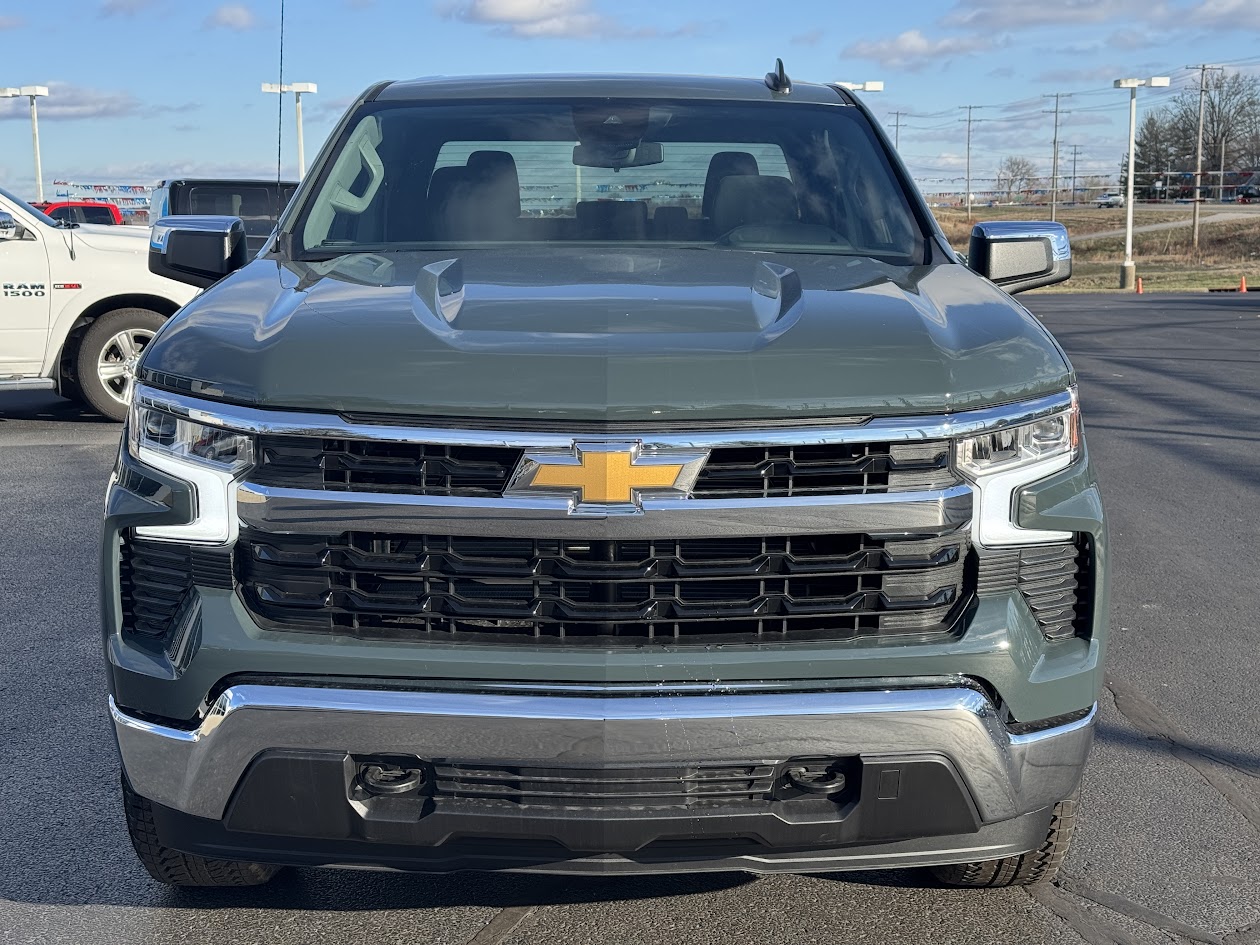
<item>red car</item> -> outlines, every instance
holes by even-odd
[[[122,225],[124,221],[121,212],[114,204],[85,201],[53,202],[34,203],[31,205],[55,220],[83,224]]]

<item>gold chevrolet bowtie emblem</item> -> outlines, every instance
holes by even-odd
[[[658,450],[644,449],[637,443],[612,444],[575,442],[569,450],[540,450],[527,452],[505,492],[509,496],[560,494],[568,496],[577,510],[590,511],[595,507],[635,510],[641,507],[641,497],[687,498],[707,456],[707,451]]]

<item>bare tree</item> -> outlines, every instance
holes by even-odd
[[[1028,188],[1031,182],[1037,175],[1037,169],[1033,162],[1021,156],[1007,156],[1000,163],[997,170],[997,189],[1005,193],[1007,203],[1013,202],[1016,194]]]

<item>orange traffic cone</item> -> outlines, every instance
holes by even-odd
[[[1244,293],[1248,291],[1245,275],[1240,278],[1240,285],[1237,291]]]
[[[1136,281],[1136,294],[1142,294],[1144,293],[1142,280],[1139,276]]]

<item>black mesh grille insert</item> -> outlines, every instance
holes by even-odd
[[[264,625],[356,634],[373,638],[617,644],[800,641],[874,635],[942,633],[950,630],[970,595],[963,572],[969,546],[964,531],[916,540],[874,540],[862,535],[598,541],[349,533],[329,538],[245,533],[238,545],[237,566],[245,603]]]
[[[249,476],[257,484],[281,487],[439,496],[497,497],[502,494],[523,453],[515,448],[460,445],[411,444],[347,439],[282,436],[259,437],[260,464]],[[872,443],[760,447],[727,447],[714,449],[693,490],[695,498],[745,498],[840,494],[865,494],[940,488],[956,482],[948,464],[948,445],[944,440],[919,443]]]
[[[499,497],[520,459],[522,451],[511,448],[398,443],[343,439],[280,436],[259,437],[260,464],[249,477],[260,484],[296,488],[443,496]]]
[[[540,768],[473,764],[439,763],[434,766],[436,796],[509,802],[525,806],[548,807],[587,807],[686,808],[770,801],[779,777],[775,764],[712,764],[667,768]]]
[[[948,463],[948,445],[944,440],[910,444],[874,443],[728,448],[714,450],[699,477],[692,495],[697,498],[748,498],[840,494],[863,494],[939,488],[955,482]]]

